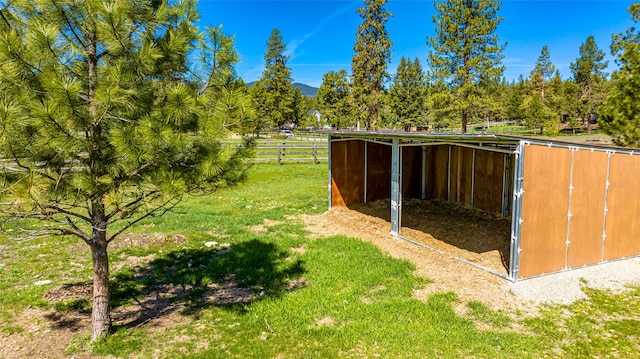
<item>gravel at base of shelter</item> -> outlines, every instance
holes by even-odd
[[[585,267],[549,274],[543,276],[521,280],[515,283],[510,283],[505,286],[519,297],[523,299],[539,303],[552,303],[569,304],[586,296],[581,288],[585,286],[590,288],[617,292],[625,289],[630,285],[640,285],[640,257],[634,257]]]

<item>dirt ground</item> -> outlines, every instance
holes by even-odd
[[[352,208],[336,207],[322,214],[294,218],[303,221],[314,238],[341,234],[363,239],[376,245],[391,256],[413,262],[416,266],[416,274],[435,281],[414,292],[415,297],[424,300],[432,293],[454,291],[460,300],[456,310],[464,316],[467,302],[473,300],[482,302],[491,308],[506,310],[511,313],[535,314],[537,305],[517,297],[508,289],[507,280],[461,261],[463,259],[506,276],[509,247],[510,220],[446,202],[407,200],[403,202],[403,219],[401,235],[423,245],[419,246],[390,235],[389,204],[388,199]],[[15,326],[25,328],[22,332],[10,334],[0,333],[0,358],[58,358],[67,357],[63,352],[74,336],[90,333],[90,314],[73,311],[60,312],[29,308],[17,315]],[[162,288],[141,298],[138,304],[118,308],[111,313],[114,324],[130,327],[142,326],[152,331],[163,331],[188,319],[178,313],[185,308],[167,299],[176,296],[180,288]],[[250,300],[256,294],[246,289],[238,287],[231,276],[221,284],[211,288],[206,294],[209,301],[224,303]],[[44,298],[52,302],[64,299],[89,299],[91,294],[91,282],[66,285],[50,289]],[[172,240],[179,241],[183,238],[159,238],[156,234],[129,237],[122,245],[144,245],[144,241]],[[149,256],[135,261],[125,261],[127,265],[142,266],[155,257]],[[82,354],[74,354],[74,358],[90,357]]]

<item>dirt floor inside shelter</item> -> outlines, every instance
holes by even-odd
[[[439,200],[428,201],[415,199],[403,200],[400,236],[416,242],[447,255],[465,260],[503,275],[508,276],[508,264],[510,249],[510,242],[511,220],[507,218],[461,205]],[[388,199],[355,206],[351,208],[360,213],[390,221],[390,203]]]

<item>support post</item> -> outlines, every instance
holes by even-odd
[[[602,254],[601,261],[605,263],[605,256],[607,232],[606,228],[607,224],[608,200],[610,183],[611,165],[612,155],[616,152],[607,151],[608,160],[607,161],[607,166],[606,185],[605,190],[604,211],[602,241]]]
[[[401,196],[400,191],[401,175],[400,148],[399,144],[400,140],[394,137],[392,144],[391,173],[391,234],[398,237],[400,229],[400,218]]]
[[[575,157],[576,148],[570,148],[571,152],[571,159],[570,172],[569,185],[568,192],[569,190],[568,201],[567,226],[565,246],[565,261],[564,270],[569,269],[569,255],[570,243],[571,227],[572,207],[573,189],[574,191],[573,182]]]
[[[523,187],[524,171],[524,164],[525,144],[521,140],[515,152],[515,159],[514,180],[511,228],[510,260],[509,263],[509,278],[514,282],[518,281],[519,274],[520,252],[522,213],[522,197],[524,193]]]

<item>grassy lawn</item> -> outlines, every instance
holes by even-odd
[[[486,306],[480,302],[460,303],[455,293],[435,293],[424,301],[414,298],[413,291],[429,285],[431,279],[415,276],[412,263],[391,258],[370,243],[344,236],[312,238],[296,215],[322,213],[327,207],[327,164],[286,164],[282,166],[262,164],[254,166],[248,182],[234,189],[221,191],[211,196],[191,198],[173,213],[141,223],[110,248],[113,311],[136,307],[153,293],[164,293],[168,305],[153,312],[153,321],[171,317],[170,323],[161,325],[115,326],[113,334],[103,341],[88,345],[88,333],[79,333],[66,345],[66,354],[125,357],[202,358],[432,358],[524,358],[565,357],[640,358],[640,287],[621,294],[587,290],[588,298],[569,305],[545,306],[538,317],[524,317]],[[14,320],[28,307],[46,310],[87,312],[91,303],[85,300],[49,301],[43,298],[46,290],[68,283],[82,282],[91,279],[89,249],[75,238],[41,239],[19,242],[0,237],[0,336],[27,334],[27,326]],[[221,303],[211,299],[219,288],[232,282],[232,291],[242,300]],[[461,305],[469,308],[464,316],[456,314],[455,307]],[[35,286],[34,281],[51,280],[50,284]],[[130,245],[141,239],[148,239],[140,245]]]

